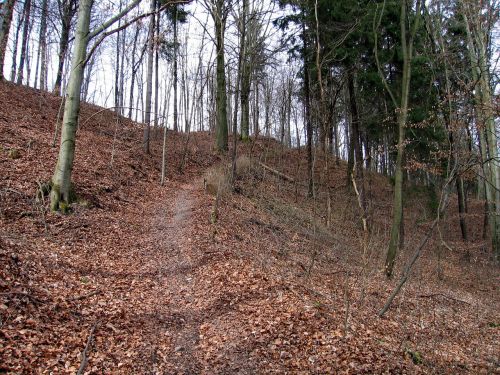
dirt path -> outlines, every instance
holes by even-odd
[[[151,235],[156,243],[159,255],[156,259],[156,267],[158,274],[158,288],[155,292],[158,305],[156,316],[160,326],[165,329],[155,329],[155,339],[153,343],[156,352],[152,354],[153,372],[166,371],[172,373],[193,374],[201,372],[201,366],[195,359],[194,353],[197,344],[200,321],[200,315],[193,307],[193,271],[201,254],[192,244],[193,225],[191,220],[193,208],[198,204],[195,183],[180,185],[173,202],[169,205],[161,206],[153,219],[153,225]],[[165,353],[158,349],[158,344],[162,339],[162,335],[170,338],[169,352]]]

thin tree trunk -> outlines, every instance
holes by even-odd
[[[308,178],[308,197],[313,197],[313,165],[312,144],[313,132],[311,115],[310,106],[311,106],[310,101],[310,85],[309,68],[309,64],[307,56],[307,40],[305,28],[305,24],[303,21],[302,26],[302,37],[304,45],[303,60],[304,68],[304,88],[305,104],[304,102],[305,110],[306,133],[307,139],[307,156]]]
[[[260,130],[259,123],[260,112],[259,103],[259,83],[256,78],[254,82],[254,136],[256,139],[258,135]]]
[[[226,83],[225,68],[224,45],[224,38],[226,19],[225,0],[216,0],[216,7],[215,14],[212,15],[214,19],[216,36],[216,102],[216,147],[219,152],[226,152],[228,149],[228,130],[227,107],[227,98]]]
[[[12,54],[12,60],[11,77],[11,81],[14,82],[16,77],[17,69],[17,55],[18,47],[19,35],[21,30],[21,26],[23,22],[24,18],[24,12],[23,12],[18,15],[16,34],[15,35]]]
[[[154,128],[156,133],[158,128],[159,108],[159,47],[157,42],[155,40],[155,69],[154,67],[155,75],[155,82],[154,86],[155,88],[154,111]],[[160,18],[159,13],[156,19],[156,39],[160,34]],[[156,8],[159,9],[159,1],[156,1]]]
[[[115,113],[119,115],[121,114],[120,101],[119,97],[120,95],[119,81],[120,75],[119,71],[120,69],[120,37],[121,33],[119,30],[116,34],[116,38],[115,61],[115,71],[114,94],[114,105]],[[119,11],[123,10],[122,9],[122,1],[120,0],[119,3]],[[118,27],[122,26],[121,25],[121,20],[118,21]],[[124,57],[121,58],[124,59]]]
[[[160,185],[164,186],[163,185],[165,181],[166,171],[166,163],[167,153],[166,155],[167,150],[166,146],[167,138],[167,124],[168,123],[164,122],[164,128],[162,154],[162,161],[161,178]],[[172,85],[170,82],[166,93],[165,102],[166,114],[164,118],[168,118],[169,112],[170,93],[170,89]]]
[[[49,0],[42,0],[41,9],[41,13],[39,33],[39,39],[38,37],[39,44],[37,62],[37,69],[38,75],[35,79],[35,89],[38,84],[41,91],[46,91],[47,61],[47,20],[49,4]],[[40,68],[38,72],[38,63],[40,63]]]
[[[62,4],[63,10],[62,22],[61,35],[59,46],[58,61],[58,66],[56,75],[56,79],[53,90],[53,94],[60,95],[61,91],[63,76],[64,68],[64,64],[69,46],[70,31],[71,25],[72,20],[76,10],[76,6],[73,0],[66,0],[67,2]]]
[[[407,39],[406,21],[407,23],[406,10],[407,5],[406,0],[401,2],[400,21],[402,54],[403,56],[403,74],[401,86],[401,97],[400,107],[398,110],[398,133],[397,154],[395,172],[394,201],[393,208],[393,220],[391,230],[391,235],[385,265],[387,277],[392,277],[393,269],[400,241],[400,235],[403,212],[403,193],[402,189],[403,185],[403,174],[402,167],[405,137],[405,128],[408,114],[409,94],[411,75],[411,64],[413,48],[413,41],[419,22],[421,1],[417,0],[416,9],[416,15],[409,39]]]
[[[240,122],[241,132],[241,139],[246,142],[249,138],[249,103],[251,79],[251,58],[249,58],[249,41],[246,35],[247,27],[248,5],[248,0],[243,0],[241,20],[240,60],[239,65],[238,74],[241,81],[241,90],[240,94],[241,108],[241,118]]]
[[[132,118],[132,113],[134,105],[134,95],[135,81],[137,70],[135,58],[138,37],[140,31],[139,24],[137,24],[137,25],[134,37],[132,51],[132,60],[131,65],[132,69],[131,78],[130,90],[129,99],[129,111],[128,116],[131,120]]]
[[[457,177],[456,182],[457,193],[458,201],[458,206],[460,226],[463,240],[467,241],[468,237],[467,233],[467,229],[465,219],[465,198],[463,180],[461,177]]]
[[[496,259],[500,261],[500,166],[499,160],[497,132],[493,110],[492,96],[487,59],[487,49],[485,43],[488,39],[478,18],[481,12],[471,4],[461,1],[464,10],[463,15],[467,34],[468,48],[473,80],[478,83],[473,94],[477,99],[476,113],[477,117],[476,121],[479,137],[483,171],[485,179],[485,190],[488,209],[488,221],[490,228],[492,251]],[[470,26],[468,17],[472,17],[472,21]]]
[[[150,17],[150,23],[149,28],[150,30],[148,44],[148,62],[147,67],[146,90],[146,96],[144,125],[143,148],[145,153],[150,154],[150,130],[151,110],[152,92],[152,88],[154,53],[155,24],[155,17],[154,12]],[[155,10],[156,2],[155,0],[151,0],[150,9],[152,12]]]
[[[174,39],[173,62],[174,97],[173,98],[173,129],[176,133],[179,130],[178,125],[178,24],[177,20],[178,16],[178,9],[176,6],[175,10],[175,14],[173,26]]]

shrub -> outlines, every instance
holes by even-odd
[[[210,194],[222,196],[231,190],[230,189],[229,175],[225,167],[220,166],[216,166],[209,169],[205,172],[204,177],[204,187]]]
[[[247,156],[246,155],[242,155],[236,159],[236,173],[238,176],[242,176],[246,175],[251,171],[252,167],[252,163],[251,159]]]

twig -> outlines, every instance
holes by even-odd
[[[96,290],[89,293],[78,296],[72,297],[66,299],[67,302],[74,301],[82,300],[97,295],[101,294],[103,292],[100,290]]]
[[[378,316],[381,317],[385,314],[391,305],[394,299],[401,289],[407,280],[411,272],[413,266],[421,254],[422,250],[431,236],[434,230],[438,224],[440,220],[440,214],[445,211],[448,201],[448,195],[447,188],[453,179],[453,174],[446,183],[443,188],[442,196],[440,201],[440,205],[438,210],[438,214],[432,225],[418,247],[411,259],[407,264],[401,277],[400,281],[387,300],[383,308],[379,311]]]
[[[40,304],[44,303],[45,302],[25,292],[17,291],[13,291],[11,292],[6,292],[0,293],[0,295],[8,296],[11,295],[16,295],[26,297],[35,303]]]
[[[92,327],[92,328],[88,337],[86,345],[82,353],[82,360],[81,364],[77,373],[77,375],[82,375],[88,362],[88,353],[89,349],[94,337],[94,333],[99,321],[96,321]]]

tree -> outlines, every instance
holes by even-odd
[[[150,7],[151,14],[150,19],[149,27],[148,50],[148,54],[146,80],[146,101],[144,126],[143,147],[145,153],[150,154],[150,132],[151,110],[152,97],[153,75],[154,48],[155,42],[155,16],[154,12],[156,7],[156,0],[151,0]]]
[[[76,130],[80,106],[80,95],[81,87],[89,37],[90,16],[93,0],[80,0],[80,9],[78,13],[78,18],[74,50],[71,68],[71,72],[68,84],[65,105],[61,135],[61,140],[58,158],[54,174],[52,178],[52,187],[50,197],[52,211],[61,209],[63,211],[67,210],[67,205],[73,200],[72,195],[71,176],[75,151]]]
[[[63,71],[68,49],[69,47],[71,27],[72,21],[77,11],[78,5],[77,0],[58,0],[58,5],[61,16],[61,34],[59,42],[58,65],[53,91],[55,94],[60,95],[62,86]]]
[[[484,6],[488,12],[492,12],[492,5],[488,2],[484,4],[478,1],[467,2],[460,0],[460,6],[463,11],[464,24],[466,29],[467,43],[470,61],[470,65],[473,81],[477,83],[474,92],[476,115],[476,127],[479,135],[481,163],[484,175],[484,184],[486,196],[491,237],[491,246],[496,259],[500,261],[500,162],[498,152],[498,138],[493,109],[492,94],[488,61],[487,43],[491,39],[488,34],[491,27],[488,23],[488,18],[481,16]]]
[[[60,210],[65,211],[73,199],[71,180],[76,142],[76,132],[80,107],[81,89],[85,65],[89,57],[87,54],[87,47],[90,40],[103,32],[124,16],[139,4],[141,0],[135,0],[116,15],[112,17],[93,31],[89,32],[91,9],[93,4],[93,0],[80,0],[76,33],[75,38],[73,56],[67,90],[67,96],[65,102],[60,145],[56,166],[52,179],[52,187],[50,195],[50,205],[52,210]],[[98,45],[111,32],[106,32],[96,44]],[[92,51],[96,50],[94,45]]]
[[[226,152],[228,149],[228,129],[227,106],[227,95],[225,65],[224,48],[225,33],[230,4],[230,0],[205,0],[205,7],[209,10],[215,25],[216,66],[216,149],[220,152]]]
[[[6,49],[9,37],[9,32],[12,20],[13,15],[13,11],[16,0],[8,0],[4,2],[0,10],[0,80],[4,80],[4,73],[3,75],[5,57]]]
[[[164,46],[164,50],[170,49],[172,53],[171,55],[173,64],[173,89],[174,93],[173,98],[173,130],[177,132],[179,128],[178,121],[178,51],[179,47],[178,36],[178,28],[180,23],[185,23],[187,20],[187,13],[180,4],[173,4],[166,9],[167,17],[172,25],[173,33],[173,42]],[[170,54],[170,51],[166,52]]]
[[[415,36],[419,26],[421,7],[421,0],[416,1],[414,17],[408,17],[406,12],[408,5],[406,0],[401,0],[400,9],[400,29],[401,49],[403,60],[403,73],[400,89],[400,100],[397,102],[394,95],[387,84],[386,86],[395,104],[397,103],[397,117],[398,131],[397,154],[395,169],[395,177],[393,209],[393,216],[390,239],[385,265],[385,272],[388,277],[392,276],[395,261],[398,248],[400,244],[400,230],[403,214],[403,175],[402,166],[405,143],[405,129],[408,117],[409,99],[409,94],[411,78],[411,70],[413,54],[413,45]],[[408,35],[407,27],[408,18],[413,19],[413,23],[410,27],[410,32]],[[381,79],[386,82],[386,78],[379,64]],[[375,42],[375,53],[377,57],[377,45]],[[384,9],[383,7],[380,16],[382,16]],[[378,32],[375,31],[375,38]]]
[[[23,10],[24,16],[23,15],[24,20],[23,25],[23,33],[21,45],[21,51],[20,60],[16,84],[21,85],[23,81],[23,76],[25,63],[26,59],[28,44],[28,36],[30,27],[31,5],[31,0],[26,0],[24,4]]]
[[[47,91],[47,70],[48,66],[47,45],[47,21],[49,4],[49,0],[42,0],[42,5],[40,25],[39,36],[39,53],[41,61],[40,68],[40,81],[39,86],[42,91]]]

